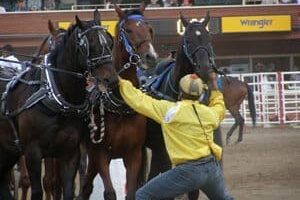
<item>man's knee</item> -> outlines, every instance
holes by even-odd
[[[141,188],[136,191],[135,198],[137,200],[151,200],[155,199],[155,198],[151,196],[148,192],[143,189],[143,187]]]
[[[143,191],[140,189],[136,191],[135,198],[136,200],[140,200],[144,199],[143,196]]]

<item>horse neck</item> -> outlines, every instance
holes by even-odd
[[[85,87],[85,80],[65,73],[58,72],[54,72],[55,82],[57,85],[58,89],[62,95],[65,99],[67,101],[71,103],[78,104],[82,103],[84,101],[86,92]],[[77,69],[81,69],[85,68],[80,63],[78,59],[78,52],[76,48],[76,43],[74,42],[68,42],[65,46],[63,51],[59,54],[57,55],[55,63],[53,63],[54,67],[60,69],[70,72],[74,72],[83,74],[83,72],[81,72]]]
[[[174,81],[175,84],[176,82],[176,88],[180,87],[179,86],[179,82],[182,77],[190,73],[193,73],[192,68],[193,70],[193,68],[190,63],[190,62],[185,55],[183,51],[183,49],[179,49],[177,58],[176,59],[176,65],[172,75],[172,77]]]

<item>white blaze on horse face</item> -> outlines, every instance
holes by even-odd
[[[157,59],[158,57],[158,55],[155,50],[152,44],[153,43],[149,43],[149,52],[153,57]]]
[[[198,30],[195,31],[196,36],[200,36],[201,34],[202,33]]]
[[[139,22],[136,22],[136,26],[138,26],[138,28],[141,24],[141,21],[137,21]]]

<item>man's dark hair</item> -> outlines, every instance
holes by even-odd
[[[14,52],[14,50],[12,46],[13,45],[7,44],[3,46],[1,50],[3,51],[2,54],[4,52],[10,54]]]

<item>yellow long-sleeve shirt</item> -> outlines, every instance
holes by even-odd
[[[161,125],[167,151],[173,165],[177,165],[191,160],[195,160],[209,155],[212,153],[220,160],[222,153],[222,148],[213,142],[213,130],[217,128],[224,117],[225,113],[225,109],[222,92],[217,91],[213,91],[210,98],[209,106],[201,104],[196,101],[185,100],[177,102],[173,102],[155,99],[145,94],[133,86],[129,81],[121,79],[120,82],[120,92],[126,103],[137,112],[156,121]],[[201,126],[192,105],[194,104],[202,124]]]

